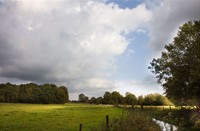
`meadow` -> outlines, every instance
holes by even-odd
[[[151,131],[152,130],[158,131],[162,130],[159,126],[152,122],[152,117],[174,125],[183,130],[188,129],[196,131],[200,129],[199,118],[200,118],[199,114],[196,114],[195,111],[188,107],[183,108],[171,106],[145,106],[141,111],[140,106],[135,106],[135,108],[128,106],[121,106],[117,107],[109,105],[82,104],[75,103],[59,104],[24,104],[4,103],[0,103],[0,131],[63,131],[79,131],[79,125],[83,124],[82,131],[105,131],[106,126],[105,123],[106,119],[106,115],[109,115],[109,119],[112,124],[111,128],[110,126],[111,131],[124,130],[129,131],[133,129],[138,130],[142,129]]]
[[[121,116],[121,115],[124,111],[124,109],[118,108],[111,106],[102,105],[80,104],[69,104],[71,103],[61,105],[53,104],[18,104],[4,103],[0,103],[0,130],[3,131],[47,131],[45,130],[52,131],[75,131],[79,130],[79,124],[82,123],[83,125],[83,131],[87,131],[97,126],[101,123],[105,121],[105,115],[109,115],[110,119],[116,118]]]

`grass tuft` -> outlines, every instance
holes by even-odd
[[[122,116],[121,117],[112,119],[110,124],[109,125],[109,129],[106,128],[106,124],[104,123],[103,123],[97,128],[92,129],[92,131],[125,131],[162,131],[161,127],[153,121],[151,117],[148,116],[151,116],[143,112],[137,111],[132,111],[130,112],[124,112]]]

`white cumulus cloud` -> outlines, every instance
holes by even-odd
[[[0,31],[0,77],[3,81],[8,80],[17,79],[23,81],[30,81],[40,83],[50,82],[53,83],[69,83],[84,81],[87,83],[82,82],[82,86],[80,82],[77,87],[69,87],[78,90],[94,85],[93,87],[98,88],[104,84],[109,84],[109,82],[100,80],[100,77],[105,77],[103,70],[112,69],[115,65],[115,58],[123,53],[126,49],[129,43],[125,36],[122,34],[130,33],[131,31],[135,31],[149,21],[152,15],[143,3],[132,9],[121,9],[115,3],[106,4],[103,2],[96,0],[36,0],[32,1],[26,0],[0,0],[0,22],[1,26]],[[96,82],[101,84],[95,84]],[[85,84],[89,86],[84,86]]]

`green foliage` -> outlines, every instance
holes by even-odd
[[[95,102],[95,104],[102,104],[103,102],[103,98],[102,97],[98,97]]]
[[[144,112],[139,111],[136,111],[132,112],[128,112],[123,114],[120,118],[116,118],[112,120],[111,121],[109,125],[110,125],[109,127],[109,131],[160,131],[162,130],[160,126],[153,121],[151,117],[149,117],[149,115]],[[94,129],[93,131],[107,131],[108,129],[107,129],[105,124],[101,124],[99,127]]]
[[[119,105],[124,105],[122,104],[131,105],[133,106],[138,104],[141,105],[158,105],[156,106],[163,105],[173,105],[166,97],[161,95],[157,93],[153,94],[149,94],[144,97],[143,96],[139,96],[137,100],[137,97],[135,95],[127,91],[124,98],[119,92],[115,91],[111,93],[109,92],[105,92],[103,97],[97,97],[99,98],[91,97],[89,101],[88,98],[88,97],[83,94],[80,94],[79,97],[79,102],[86,103],[101,104]]]
[[[123,104],[124,102],[124,98],[119,92],[115,91],[111,93],[111,97],[113,102],[113,104],[117,105],[118,104]]]
[[[89,101],[91,103],[96,103],[96,98],[95,97],[91,97]]]
[[[186,109],[182,108],[183,109],[173,108],[175,109],[170,109],[158,110],[160,109],[154,110],[145,110],[145,112],[150,112],[148,113],[152,115],[151,116],[155,118],[166,122],[174,125],[178,127],[178,130],[183,131],[199,131],[200,127],[199,123],[200,117],[200,115],[198,111],[197,113],[195,109],[195,111],[190,109]]]
[[[146,105],[173,105],[166,97],[161,95],[157,93],[153,94],[149,94],[144,97],[144,101],[143,104]]]
[[[163,51],[161,57],[156,59],[153,59],[149,68],[155,74],[158,79],[158,82],[161,83],[168,97],[175,100],[180,101],[181,98],[185,103],[189,100],[193,100],[193,102],[196,102],[196,106],[200,108],[200,74],[200,20],[197,21],[191,21],[181,26],[179,31],[173,42],[165,46],[166,51]]]
[[[66,87],[63,86],[59,87],[55,86],[57,85],[51,84],[38,85],[34,83],[16,85],[8,83],[6,84],[0,84],[0,102],[11,103],[42,103],[46,104],[55,103],[65,103],[69,101],[68,91]]]
[[[105,93],[102,100],[102,104],[112,104],[113,105],[124,104],[124,98],[119,92],[115,91],[111,93],[109,92],[105,92]]]
[[[190,122],[191,120],[193,124],[194,122],[194,128],[200,130],[200,113],[198,112],[193,112],[191,115]]]
[[[79,102],[86,103],[87,103],[89,98],[83,94],[80,94],[79,97]]]
[[[137,99],[135,95],[129,92],[126,92],[125,97],[125,103],[131,105],[136,105],[137,103]]]
[[[102,103],[105,104],[114,104],[113,100],[112,99],[112,94],[109,92],[105,92],[104,96],[103,97]]]
[[[141,105],[144,103],[144,99],[142,95],[141,94],[138,98],[138,104]]]
[[[55,95],[56,99],[56,103],[60,103],[60,104],[64,103],[69,102],[69,97],[67,88],[63,86],[62,86],[56,90],[56,94]]]

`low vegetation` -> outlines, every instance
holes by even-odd
[[[150,115],[144,112],[142,112],[139,110],[135,110],[134,112],[132,111],[127,112],[123,114],[122,115],[121,117],[113,119],[112,120],[109,125],[108,128],[105,123],[103,123],[98,127],[93,129],[93,131],[108,131],[106,130],[113,131],[162,131],[162,128],[152,120],[152,116],[151,118]]]
[[[136,106],[136,108],[130,107],[132,106],[126,107],[122,106],[119,108],[126,108],[128,112],[124,113],[122,116],[111,120],[109,127],[109,131],[133,131],[131,130],[138,131],[157,131],[162,130],[167,127],[161,127],[153,121],[152,120],[153,118],[157,120],[161,120],[162,122],[167,123],[171,125],[167,130],[171,130],[171,126],[175,126],[178,130],[183,131],[199,131],[200,129],[200,113],[190,107],[173,107],[175,106],[169,107],[164,107],[164,109],[161,105],[160,107],[156,106],[144,106],[142,110],[139,106]],[[94,131],[105,131],[107,130],[105,122],[103,123],[102,123],[97,127],[92,130]]]
[[[105,115],[109,115],[110,119],[116,118],[120,116],[124,111],[124,109],[117,108],[112,106],[84,104],[69,104],[71,103],[61,105],[59,104],[26,104],[0,103],[0,130],[3,131],[59,131],[75,131],[79,130],[79,124],[82,123],[83,125],[83,131],[88,131],[97,126],[102,122],[105,121]]]
[[[168,110],[156,110],[148,111],[152,113],[152,117],[154,117],[158,119],[169,123],[175,125],[180,129],[178,130],[188,131],[186,130],[195,131],[199,131],[200,129],[200,114],[196,110],[190,109],[186,109],[184,108],[180,109],[174,108],[176,109]]]
[[[166,107],[160,106],[145,106],[141,110],[139,105],[134,107],[130,106],[115,107],[111,105],[102,105],[70,103],[61,105],[59,104],[28,104],[0,103],[0,127],[1,131],[25,131],[46,130],[50,131],[59,130],[67,130],[71,131],[75,130],[79,130],[79,125],[82,124],[83,126],[83,131],[106,131],[107,128],[106,123],[106,115],[109,115],[109,130],[112,131],[132,131],[133,129],[137,131],[157,131],[162,130],[159,125],[152,121],[152,118],[166,122],[173,125],[177,126],[179,130],[187,130],[196,131],[200,130],[200,117],[199,112],[191,108],[186,109],[178,107],[170,106]]]

